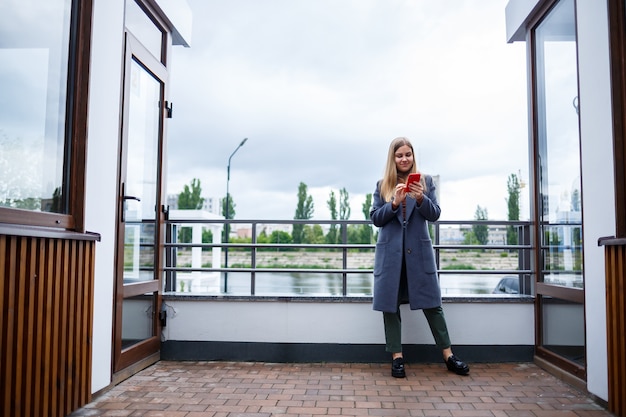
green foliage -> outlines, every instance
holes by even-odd
[[[285,243],[287,244],[292,243],[292,237],[289,233],[282,231],[281,231],[276,230],[271,233],[269,238],[272,244],[273,243]]]
[[[488,226],[486,225],[474,224],[472,228],[473,233],[476,240],[480,245],[486,245],[488,242]],[[486,208],[482,208],[478,204],[475,214],[475,220],[479,221],[488,220],[488,214]]]
[[[473,270],[477,269],[472,265],[464,264],[451,264],[449,265],[444,267],[441,269],[448,270]]]
[[[348,220],[350,217],[351,211],[349,201],[349,195],[348,191],[344,188],[343,187],[340,191],[340,207],[339,211],[340,219],[343,220]]]
[[[365,225],[361,225],[360,239],[360,243],[369,244],[374,243],[375,239],[371,223]],[[365,200],[362,206],[362,212],[366,221],[370,219],[369,214],[371,209],[372,201],[372,192],[365,195]]]
[[[329,199],[327,202],[327,206],[330,212],[331,218],[333,220],[337,220],[337,214],[338,216],[337,207],[337,202],[334,190],[331,190],[329,197]]]
[[[322,227],[318,224],[313,225],[308,225],[304,226],[302,235],[302,239],[301,243],[312,244],[320,244],[325,243],[325,238],[324,233]]]
[[[178,196],[177,203],[178,209],[185,210],[196,210],[201,209],[204,203],[204,198],[200,196],[202,191],[201,187],[201,183],[199,179],[194,178],[189,185],[185,185],[182,192]],[[179,227],[178,237],[178,241],[182,243],[192,243],[192,227]]]
[[[372,204],[372,200],[373,196],[372,193],[367,193],[365,197],[365,200],[362,206],[362,211],[364,215],[365,220],[370,220],[370,212]]]
[[[190,185],[185,185],[183,190],[178,196],[178,209],[186,209],[197,210],[202,208],[205,200],[201,195],[202,190],[201,187],[201,183],[199,179],[193,178]]]
[[[213,234],[211,230],[207,228],[203,228],[202,233],[202,243],[212,243],[213,239]]]
[[[235,217],[236,212],[235,207],[236,209],[236,205],[232,196],[233,195],[228,195],[224,197],[223,197],[221,201],[222,215],[227,219],[234,219]],[[228,206],[228,213],[227,214],[226,207]],[[227,204],[227,199],[228,201],[228,205]]]
[[[298,220],[305,219],[311,219],[313,215],[314,207],[312,195],[308,195],[306,183],[300,182],[298,189],[298,201],[294,219]],[[303,234],[304,224],[294,224],[292,232],[293,243],[303,243]]]
[[[269,244],[286,245],[292,243],[292,237],[289,233],[279,230],[275,230],[268,236],[265,231],[261,232],[257,238],[257,243],[262,244]],[[259,251],[278,251],[282,252],[289,251],[293,251],[297,249],[291,248],[260,248]]]
[[[510,174],[507,182],[508,198],[506,198],[508,210],[508,220],[519,220],[520,214],[520,197],[521,185],[518,177],[514,174]],[[507,245],[514,245],[518,244],[518,234],[517,229],[513,226],[507,226]]]
[[[234,202],[232,195],[231,196],[229,192],[222,200],[222,205],[221,203],[222,210],[222,214],[225,219],[234,219],[236,213],[235,209],[236,205]],[[223,234],[223,241],[227,242],[230,235],[230,224],[225,224]]]
[[[17,199],[13,201],[13,207],[20,209],[31,210],[41,210],[41,199],[37,198],[29,197],[22,199]]]
[[[327,204],[332,220],[337,220],[338,216],[337,206],[337,202],[335,194],[333,190],[331,190]],[[326,242],[330,244],[334,244],[338,243],[339,236],[336,224],[331,224],[329,231],[326,237]]]

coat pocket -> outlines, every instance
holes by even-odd
[[[422,250],[423,268],[426,273],[436,273],[437,269],[435,257],[435,253],[431,243],[430,239],[422,239],[421,244]]]
[[[382,274],[385,269],[384,266],[385,260],[386,246],[388,245],[381,243],[377,243],[375,251],[374,268],[374,275],[377,276]]]

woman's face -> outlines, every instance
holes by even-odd
[[[407,145],[403,145],[395,151],[395,160],[396,168],[399,173],[408,173],[413,166],[414,160],[414,156],[411,147]]]

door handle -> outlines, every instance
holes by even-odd
[[[142,201],[141,200],[139,197],[127,195],[123,195],[123,197],[122,197],[124,202],[121,209],[122,210],[121,217],[121,221],[124,222],[125,222],[126,212],[126,201],[129,200],[134,200],[138,202]]]

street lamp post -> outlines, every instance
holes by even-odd
[[[243,146],[248,139],[249,138],[244,138],[242,141],[232,153],[228,159],[227,172],[227,186],[225,216],[226,221],[225,226],[225,235],[224,239],[226,244],[228,244],[229,238],[230,229],[229,218],[230,198],[229,191],[230,169],[231,159],[239,149],[239,148]],[[227,293],[228,283],[228,271],[225,271],[224,276],[224,292]],[[225,253],[225,269],[229,268],[228,267],[228,246],[224,247]]]

